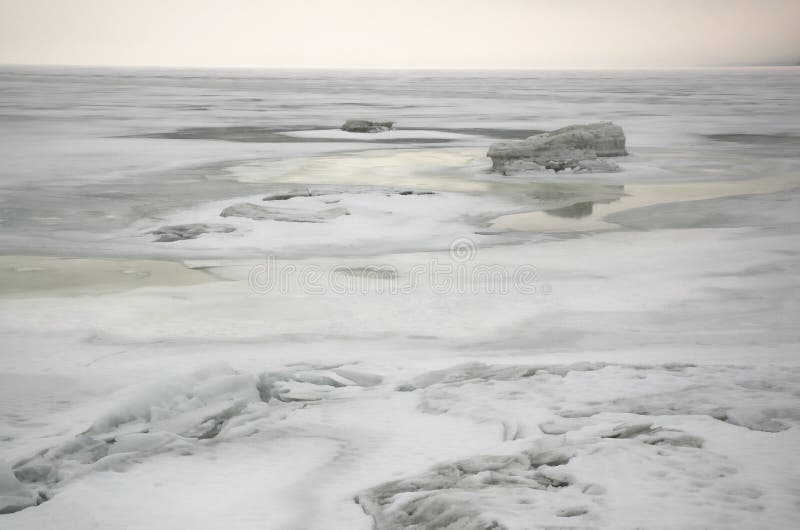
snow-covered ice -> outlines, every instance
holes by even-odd
[[[800,164],[796,70],[723,70],[712,72],[563,72],[471,74],[376,73],[139,72],[3,69],[0,98],[12,121],[0,124],[0,180],[0,496],[2,529],[169,528],[294,529],[795,528],[800,504],[800,378],[798,316],[800,312]],[[617,174],[501,175],[489,172],[488,144],[562,126],[608,119],[624,126],[630,153]],[[349,117],[364,114],[395,120],[398,130],[364,135],[333,130]],[[160,242],[162,227],[191,226]]]

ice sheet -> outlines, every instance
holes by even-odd
[[[4,69],[0,73],[0,184],[0,461],[0,511],[2,529],[164,528],[387,529],[404,528],[794,528],[798,504],[798,380],[800,243],[797,211],[797,69],[636,72],[377,73],[116,71]],[[482,142],[603,118],[624,126],[632,156],[619,160],[623,172],[605,175],[492,175]],[[397,121],[398,131],[357,140],[333,128],[358,115]],[[154,229],[181,223],[229,224],[234,228],[174,242],[155,242]],[[243,202],[270,208],[270,220],[219,216],[224,209]],[[286,284],[267,284],[254,271],[292,272]],[[526,270],[525,291],[508,276]],[[433,263],[453,268],[435,278]]]

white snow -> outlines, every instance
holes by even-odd
[[[158,252],[202,257],[219,255],[220,247],[241,257],[258,257],[315,254],[329,255],[380,254],[396,250],[440,250],[449,248],[450,243],[461,234],[470,234],[473,230],[468,217],[490,217],[516,208],[515,202],[501,198],[487,198],[472,194],[425,190],[425,195],[400,195],[405,189],[362,186],[354,187],[343,186],[330,190],[323,195],[276,201],[263,201],[265,194],[203,204],[159,219],[138,222],[127,235]],[[220,217],[220,212],[230,205],[248,203],[280,212],[288,218],[303,218],[322,214],[332,208],[343,209],[348,213],[324,222],[294,222],[283,220],[258,220],[242,217]],[[195,223],[221,223],[236,227],[234,233],[210,233],[194,239],[158,244],[150,233],[161,226]],[[315,192],[319,187],[309,186]]]
[[[274,528],[371,527],[361,508],[395,528],[395,508],[429,521],[444,509],[474,521],[494,520],[510,528],[527,528],[531,519],[553,526],[566,519],[585,526],[681,528],[791,526],[798,426],[796,340],[790,332],[793,311],[775,315],[758,302],[797,260],[770,250],[796,246],[797,236],[742,229],[701,229],[631,233],[619,232],[544,244],[478,249],[480,263],[535,262],[549,295],[437,294],[423,283],[413,294],[308,294],[295,284],[286,292],[255,294],[247,285],[248,262],[223,267],[227,281],[172,288],[155,287],[91,297],[16,298],[2,300],[4,338],[27,337],[14,352],[39,344],[45,358],[24,368],[14,355],[2,358],[3,371],[66,374],[80,387],[61,396],[69,413],[42,413],[9,424],[4,435],[9,460],[19,465],[42,448],[45,456],[30,463],[34,486],[53,498],[40,506],[8,516],[12,528],[40,526],[75,503],[103,523],[167,528],[190,509],[195,525],[210,529],[223,515],[231,528],[248,528],[255,520]],[[540,444],[552,444],[572,455],[566,464],[485,468],[479,457],[538,453]],[[417,505],[403,488],[436,487],[429,468],[453,461],[468,462],[476,471]],[[311,260],[324,268],[384,261],[403,271],[431,255],[401,254],[366,260],[362,258]],[[62,355],[39,335],[43,321],[50,333],[71,338],[80,355]],[[739,292],[735,315],[746,315],[752,326],[730,327],[727,291]],[[392,508],[369,501],[389,490]],[[651,514],[667,507],[671,518],[654,524]],[[90,519],[76,515],[66,528],[81,528]],[[687,312],[707,315],[694,323],[680,319]],[[460,364],[471,358],[490,359],[489,364]],[[124,496],[111,486],[123,478]],[[659,266],[646,266],[657,249]],[[132,508],[143,501],[150,516]],[[80,345],[91,335],[94,351]]]

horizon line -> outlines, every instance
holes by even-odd
[[[108,69],[176,69],[199,70],[275,70],[316,71],[495,71],[499,72],[530,71],[551,71],[596,70],[612,71],[617,70],[627,71],[634,70],[648,71],[657,70],[691,70],[714,69],[760,68],[795,68],[800,67],[800,62],[794,64],[782,63],[754,64],[702,65],[640,66],[567,66],[492,67],[429,66],[376,67],[372,66],[275,66],[253,65],[179,65],[175,64],[165,65],[140,64],[74,63],[6,63],[0,62],[0,68],[14,67],[31,68],[85,68]]]

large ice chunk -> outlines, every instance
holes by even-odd
[[[557,172],[567,168],[579,171],[615,171],[619,169],[615,164],[598,159],[598,157],[610,157],[627,155],[624,132],[621,127],[610,122],[599,122],[586,125],[573,125],[553,131],[532,136],[524,140],[515,140],[495,143],[490,146],[487,156],[492,159],[494,170],[502,172],[515,169],[552,169]]]

